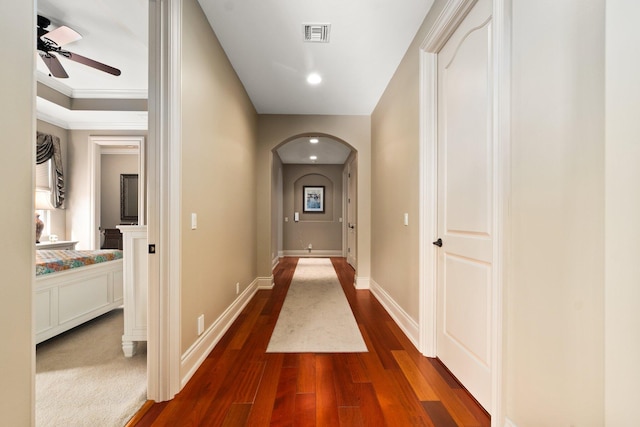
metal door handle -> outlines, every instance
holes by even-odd
[[[435,246],[442,247],[443,243],[442,239],[440,238],[437,239],[439,240],[432,242]]]

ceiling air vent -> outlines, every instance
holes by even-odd
[[[330,30],[331,24],[304,24],[304,42],[313,42],[328,43],[329,41]]]

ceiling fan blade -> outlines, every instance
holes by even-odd
[[[65,26],[61,26],[43,35],[42,37],[54,43],[58,46],[62,46],[69,43],[82,39],[82,36],[74,30],[70,28]]]
[[[67,78],[69,77],[62,65],[56,56],[48,53],[41,52],[39,53],[45,64],[50,71],[52,76],[59,78]]]
[[[122,72],[118,69],[99,62],[72,52],[66,51],[59,51],[63,56],[73,61],[80,63],[116,76],[119,76]]]

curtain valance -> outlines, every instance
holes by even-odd
[[[40,164],[45,162],[50,159],[53,159],[54,179],[54,184],[52,189],[53,197],[53,205],[57,208],[61,208],[65,199],[65,190],[63,169],[62,162],[62,153],[60,147],[60,140],[57,136],[37,132],[36,157],[36,164]]]

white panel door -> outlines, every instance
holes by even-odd
[[[443,241],[438,253],[437,276],[437,331],[436,354],[486,410],[491,409],[491,327],[493,224],[492,114],[491,29],[491,0],[479,0],[438,54],[438,237]]]

